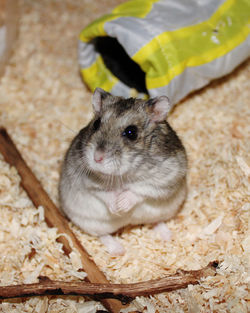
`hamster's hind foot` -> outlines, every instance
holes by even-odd
[[[153,230],[160,235],[160,236],[163,241],[167,241],[171,240],[172,234],[171,230],[170,230],[164,222],[159,222],[161,223],[158,223],[154,226]]]
[[[113,256],[121,256],[125,254],[125,250],[123,246],[111,235],[102,235],[104,236],[100,236],[100,240],[102,243],[106,248],[108,253]]]

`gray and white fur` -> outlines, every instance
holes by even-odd
[[[94,117],[86,127],[82,129],[72,142],[66,154],[62,168],[59,189],[61,208],[68,218],[88,234],[99,236],[113,233],[124,226],[148,223],[156,223],[170,219],[175,215],[183,202],[186,194],[186,176],[187,162],[185,150],[179,138],[166,120],[170,107],[168,98],[163,96],[146,100],[131,98],[127,99],[111,95],[98,87],[94,92],[93,100]]]

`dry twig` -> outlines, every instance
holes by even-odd
[[[54,281],[42,276],[39,283],[8,286],[0,287],[0,299],[31,296],[52,295],[72,295],[91,296],[96,299],[113,298],[118,299],[125,304],[137,296],[145,296],[187,287],[190,284],[198,284],[200,279],[203,277],[214,275],[216,267],[218,266],[218,262],[213,262],[203,269],[192,271],[179,271],[175,274],[154,280],[131,284],[98,284],[82,282],[72,282]]]

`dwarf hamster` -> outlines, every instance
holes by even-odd
[[[88,234],[99,236],[110,234],[127,225],[161,222],[167,220],[175,215],[185,198],[186,192],[186,178],[187,160],[185,150],[179,138],[166,120],[167,115],[171,107],[168,99],[165,95],[147,100],[114,96],[98,87],[93,94],[93,101],[94,116],[87,126],[83,128],[73,140],[66,154],[62,167],[59,185],[61,208],[68,218]]]

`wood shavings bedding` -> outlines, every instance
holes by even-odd
[[[148,297],[138,297],[124,313],[136,309],[142,312],[249,312],[249,244],[250,240],[249,221],[249,139],[250,135],[249,96],[250,62],[246,63],[229,76],[213,83],[206,88],[190,96],[177,106],[171,115],[170,122],[182,139],[187,150],[189,161],[188,184],[189,192],[184,206],[176,218],[166,223],[171,233],[171,240],[164,242],[154,233],[152,225],[127,227],[116,235],[128,252],[122,257],[111,257],[97,239],[82,232],[72,224],[72,228],[100,268],[112,282],[128,283],[157,278],[174,272],[179,268],[187,270],[200,268],[217,259],[222,263],[217,276],[204,278],[200,285],[190,286],[186,289]],[[77,37],[81,29],[94,19],[123,1],[109,0],[100,3],[86,0],[36,1],[20,0],[21,16],[18,44],[0,84],[0,124],[7,128],[23,156],[53,200],[58,204],[57,186],[60,166],[65,151],[70,141],[77,131],[89,121],[91,114],[91,95],[80,79],[77,61]],[[7,165],[0,157],[0,285],[35,282],[40,274],[59,280],[84,280],[84,273],[78,271],[80,265],[76,251],[69,258],[63,254],[61,245],[56,240],[56,230],[48,228],[44,221],[42,208],[35,208],[20,186],[20,179],[15,170]],[[37,297],[29,299],[1,301],[0,312],[93,312],[103,308],[99,303],[76,297]]]

